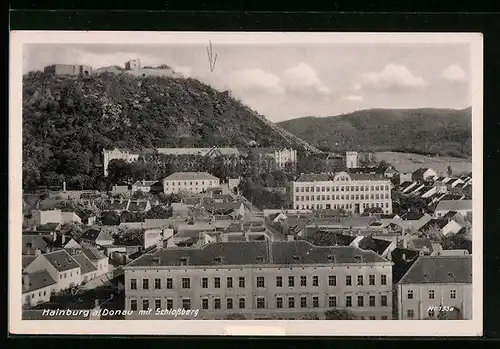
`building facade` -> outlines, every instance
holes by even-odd
[[[108,177],[108,168],[109,162],[113,160],[117,160],[121,159],[129,163],[137,161],[139,159],[140,153],[137,151],[133,151],[129,149],[115,148],[116,149],[109,150],[103,149],[103,161],[104,175]]]
[[[440,313],[450,313],[446,316],[454,316],[458,319],[468,320],[472,319],[472,255],[456,255],[454,256],[420,256],[417,260],[397,284],[398,316],[399,320],[411,320],[434,319],[438,317]]]
[[[214,242],[199,248],[160,248],[151,254],[142,256],[125,267],[125,309],[135,313],[128,318],[144,317],[144,310],[153,309],[150,315],[154,319],[156,309],[199,309],[198,319],[223,319],[237,312],[249,319],[298,319],[312,313],[323,319],[326,310],[334,308],[346,308],[361,319],[392,319],[392,263],[372,252],[353,247],[316,247],[305,241],[250,241],[246,242]]]
[[[293,208],[297,209],[342,209],[356,213],[362,213],[368,208],[381,208],[386,215],[392,213],[391,185],[390,180],[379,175],[371,174],[359,174],[353,173],[339,172],[335,174],[303,174],[296,181],[292,183],[292,194]]]
[[[78,65],[58,64],[53,65],[49,65],[44,68],[44,72],[47,73],[57,75],[83,76],[87,76],[92,74],[92,67],[85,65]]]
[[[163,181],[163,187],[165,195],[182,192],[197,193],[201,193],[209,188],[218,187],[220,184],[220,179],[208,173],[204,172],[177,172],[167,177]]]

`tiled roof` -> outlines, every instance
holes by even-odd
[[[436,228],[441,229],[443,228],[449,223],[447,219],[432,219],[424,225],[418,230],[422,232],[423,232],[432,228],[433,227],[438,227]]]
[[[429,171],[429,168],[423,167],[422,167],[418,169],[413,172],[412,174],[416,176],[422,176],[428,169]]]
[[[468,210],[472,210],[472,200],[441,200],[438,204],[436,208],[436,211],[455,211]]]
[[[45,240],[43,235],[34,235],[36,234],[31,235],[23,234],[22,237],[22,254],[24,255],[29,254],[33,252],[37,249],[38,249],[42,252],[46,252],[48,245],[46,240]]]
[[[451,283],[468,283],[466,284],[472,283],[472,258],[469,254],[468,256],[420,256],[416,262],[412,266],[399,282],[401,284],[413,284],[432,283],[436,284]]]
[[[404,220],[418,220],[422,218],[425,214],[420,212],[407,212],[402,215],[401,214],[401,219]]]
[[[80,236],[80,239],[94,241],[98,238],[101,231],[97,229],[90,229],[86,231]]]
[[[68,270],[74,269],[79,267],[79,265],[71,256],[67,251],[63,250],[58,250],[53,252],[47,253],[43,255],[59,272],[62,272]]]
[[[102,252],[94,248],[81,248],[82,253],[86,255],[91,261],[97,261],[102,259],[107,258]]]
[[[365,236],[359,243],[359,248],[366,250],[370,250],[380,255],[382,255],[385,250],[391,245],[392,241],[385,240],[381,239],[377,239],[370,236]]]
[[[153,253],[145,255],[133,261],[125,267],[170,266],[180,266],[184,260],[189,265],[197,266],[212,265],[251,265],[266,264],[281,265],[304,264],[353,263],[390,262],[371,251],[364,251],[355,247],[321,247],[315,246],[305,241],[271,242],[249,241],[251,242],[229,242],[208,244],[199,249],[174,248],[157,250]],[[271,246],[272,262],[269,258],[268,246]],[[216,258],[221,258],[219,262]]]
[[[144,211],[146,210],[148,201],[130,201],[130,203],[128,206],[127,210],[131,212]]]
[[[218,178],[206,172],[176,172],[165,178],[164,180],[218,180]]]
[[[22,267],[23,269],[27,267],[36,257],[35,255],[23,255],[22,258]]]
[[[413,246],[414,249],[419,250],[426,248],[430,250],[428,251],[432,251],[432,244],[430,240],[429,239],[421,238],[416,238],[411,240],[407,243],[412,246]]]
[[[128,204],[128,200],[123,200],[121,203],[120,200],[112,200],[114,201],[108,200],[104,200],[101,205],[101,210],[106,211],[124,210],[126,209]]]
[[[154,184],[158,183],[158,181],[154,181],[155,180],[151,181],[136,181],[133,185],[133,186],[137,186],[141,187],[146,186],[148,187]]]
[[[25,286],[23,282],[23,294],[29,292],[30,292],[50,286],[56,284],[56,282],[50,275],[47,270],[42,270],[28,274],[29,284]]]
[[[60,226],[60,224],[58,223],[48,223],[41,225],[37,227],[37,230],[40,231],[45,231],[49,232],[52,231],[56,231]]]
[[[315,182],[319,181],[321,182],[328,181],[332,181],[336,174],[301,174],[299,178],[295,182]],[[352,181],[371,180],[387,180],[383,175],[374,173],[348,173],[348,174]]]
[[[81,274],[84,275],[91,272],[96,271],[97,269],[90,259],[83,253],[81,252],[79,253],[73,254],[72,256],[80,266],[81,268]]]

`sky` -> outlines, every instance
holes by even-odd
[[[142,65],[167,64],[186,76],[197,78],[219,90],[230,90],[234,96],[253,109],[275,122],[306,116],[331,116],[369,108],[446,108],[461,109],[470,106],[470,45],[461,43],[439,44],[396,44],[392,43],[376,44],[265,44],[218,44],[212,46],[213,57],[217,54],[214,71],[210,71],[207,44],[128,44],[28,44],[23,49],[23,73],[38,70],[49,64],[85,64],[97,68],[112,65],[123,66],[127,60],[139,58]]]

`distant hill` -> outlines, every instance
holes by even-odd
[[[194,79],[159,77],[138,78],[123,74],[104,73],[87,77],[61,77],[33,71],[23,77],[23,185],[30,187],[60,185],[61,180],[93,186],[102,170],[98,168],[102,149],[117,147],[140,148],[175,147],[245,147],[253,140],[261,147],[288,147],[311,152],[319,151],[302,140],[284,130],[230,96]]]
[[[306,117],[279,122],[278,125],[308,142],[312,145],[324,150],[341,151],[349,150],[394,151],[446,155],[465,158],[470,157],[472,152],[472,119],[471,108],[461,110],[443,109],[377,109],[363,110],[343,115],[326,117]]]

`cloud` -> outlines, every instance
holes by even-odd
[[[349,96],[344,96],[343,95],[342,100],[347,101],[362,101],[363,99],[363,97],[359,95],[347,95]]]
[[[467,76],[464,70],[457,64],[453,64],[444,69],[441,73],[441,77],[444,79],[451,81],[460,82],[467,81]]]
[[[310,66],[304,63],[301,63],[296,66],[288,69],[284,71],[283,76],[283,85],[289,90],[294,92],[311,94],[312,93],[328,94],[330,92],[329,88],[322,83],[317,74]]]
[[[370,72],[362,75],[362,80],[360,84],[363,87],[370,87],[379,89],[402,88],[421,88],[427,85],[426,81],[421,77],[414,75],[407,67],[400,65],[389,64],[380,72]]]
[[[233,89],[240,92],[249,91],[258,91],[273,94],[282,94],[285,92],[283,87],[281,85],[281,80],[276,74],[268,73],[260,69],[242,69],[231,73],[227,76],[226,83]]]

